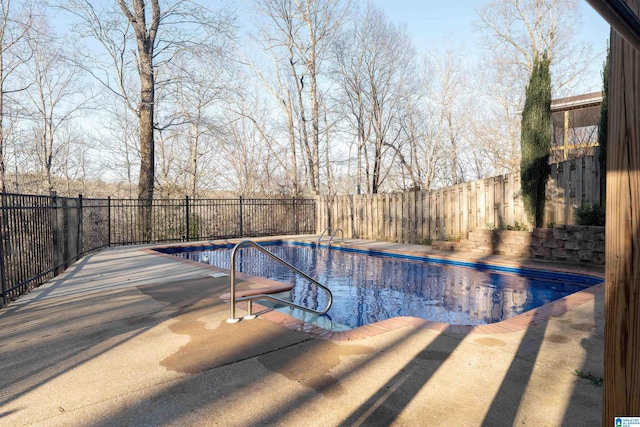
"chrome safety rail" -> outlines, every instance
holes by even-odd
[[[252,312],[252,300],[265,299],[284,304],[317,315],[322,315],[327,313],[332,304],[332,294],[331,290],[295,267],[269,251],[262,246],[251,240],[244,240],[235,245],[231,254],[230,277],[230,317],[226,323],[236,323],[241,319],[235,317],[235,304],[239,301],[247,301],[247,315],[242,318],[247,319],[252,319],[256,317]],[[326,308],[320,311],[302,306],[290,301],[285,300],[268,294],[259,294],[237,298],[235,295],[235,262],[237,251],[243,246],[251,246],[300,275],[328,293],[328,302]]]
[[[330,232],[330,227],[326,227],[323,231],[319,237],[317,241],[317,245],[319,245],[322,238],[325,234],[326,232]]]
[[[344,243],[344,233],[342,229],[341,228],[337,228],[331,235],[329,240],[328,243],[330,244],[333,239],[339,230],[341,237],[341,243]]]
[[[330,244],[331,242],[338,232],[340,232],[341,238],[341,243],[345,242],[344,241],[344,233],[342,229],[341,228],[337,228],[330,236],[330,237],[327,243]],[[324,236],[326,232],[330,232],[330,227],[326,227],[321,234],[316,243],[318,245],[319,245],[323,236]]]

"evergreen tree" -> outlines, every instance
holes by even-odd
[[[545,52],[541,57],[536,57],[527,89],[525,104],[522,114],[521,137],[521,182],[524,205],[531,221],[538,227],[542,226],[543,219],[546,183],[549,175],[549,166],[548,162],[553,134],[553,124],[551,112],[551,95],[550,60]]]
[[[608,96],[609,76],[610,50],[607,48],[607,56],[603,68],[602,74],[603,80],[603,98],[601,104],[601,113],[598,133],[599,151],[600,173],[600,205],[605,207],[606,195],[606,153],[607,143],[608,121]]]

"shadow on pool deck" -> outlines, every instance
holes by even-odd
[[[335,342],[313,338],[262,319],[227,325],[228,307],[218,297],[228,290],[228,280],[205,277],[176,263],[169,268],[181,279],[170,281],[171,275],[147,284],[135,277],[137,271],[156,267],[154,257],[132,249],[114,249],[95,255],[55,283],[62,293],[43,288],[47,298],[12,306],[0,312],[0,424],[95,425],[419,425],[598,425],[601,421],[601,388],[573,374],[576,369],[602,377],[602,297],[518,332],[499,334],[457,334],[407,327],[362,340]],[[103,277],[94,286],[86,281],[109,270],[110,279]],[[109,289],[108,283],[120,283],[128,278],[136,284]],[[74,283],[92,288],[88,294],[74,287]]]

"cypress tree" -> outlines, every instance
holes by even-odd
[[[601,112],[598,133],[599,152],[600,174],[600,205],[605,207],[606,195],[606,153],[607,143],[608,121],[608,96],[609,76],[610,50],[607,48],[607,56],[603,66],[602,76],[603,78],[603,98],[601,104]]]
[[[543,221],[546,183],[549,175],[549,167],[548,163],[553,132],[553,124],[551,112],[551,95],[550,60],[545,52],[541,57],[536,57],[529,82],[526,91],[526,99],[522,114],[521,131],[521,182],[524,206],[530,220],[537,227],[542,227]]]

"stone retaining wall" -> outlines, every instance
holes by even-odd
[[[469,238],[455,244],[448,242],[434,242],[434,247],[446,250],[457,250],[489,254],[495,254],[573,262],[593,263],[604,266],[605,254],[605,227],[589,226],[566,225],[550,229],[542,228],[536,229],[532,232],[501,230],[480,230],[473,232],[469,232]]]

